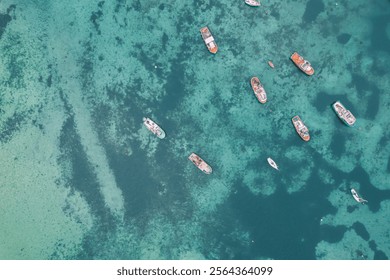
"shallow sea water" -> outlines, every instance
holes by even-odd
[[[154,0],[114,1],[47,1],[5,0],[0,3],[0,224],[0,259],[388,259],[390,255],[389,227],[390,201],[390,74],[390,1],[368,1],[280,1],[264,0],[259,8],[248,7],[243,1],[158,1]],[[338,99],[358,118],[353,128],[344,125],[331,109],[331,104]],[[288,58],[296,50],[311,62],[316,72],[311,78],[298,70]],[[260,105],[249,86],[251,76],[259,77],[268,94],[268,102]],[[219,48],[217,55],[209,53],[200,36],[199,28],[209,26]],[[306,143],[296,134],[291,122],[293,115],[299,115],[310,130],[311,140]],[[213,167],[213,175],[202,174],[187,158],[191,152],[197,153]],[[160,141],[141,124],[144,116],[150,117],[166,131],[167,137]],[[352,186],[369,202],[364,205],[357,203],[349,193]],[[280,167],[279,173],[268,165],[266,158],[271,156]],[[276,68],[268,67],[267,60],[272,60]]]

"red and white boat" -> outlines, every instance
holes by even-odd
[[[304,141],[309,141],[310,139],[309,131],[308,129],[300,118],[299,116],[294,116],[292,119],[293,124],[296,130],[296,131],[299,135]]]
[[[272,68],[274,68],[274,65],[272,61],[268,61],[268,65]]]
[[[294,52],[290,58],[298,68],[309,76],[314,74],[314,70],[309,61],[306,60],[296,52]]]
[[[251,80],[251,85],[254,92],[259,102],[263,104],[266,103],[267,99],[267,95],[265,90],[259,79],[256,77],[252,77]]]
[[[204,41],[209,51],[214,54],[218,51],[218,47],[208,27],[204,27],[200,29],[201,34]]]

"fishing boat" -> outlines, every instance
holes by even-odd
[[[353,126],[356,120],[356,119],[352,113],[344,107],[342,103],[340,101],[336,101],[336,102],[332,104],[332,107],[335,112],[340,119],[347,125],[349,126]]]
[[[277,165],[273,159],[269,157],[268,156],[267,160],[270,166],[277,170],[279,170]]]
[[[260,1],[250,0],[245,0],[245,3],[250,6],[259,6],[261,5]]]
[[[159,138],[161,139],[165,138],[166,135],[163,129],[155,123],[155,122],[148,118],[144,117],[143,120],[144,125],[153,133]]]
[[[260,81],[257,77],[252,77],[251,80],[251,85],[255,95],[260,103],[266,103],[267,99],[267,95],[263,87],[263,86]]]
[[[310,62],[306,60],[296,52],[295,52],[291,55],[291,59],[297,67],[309,76],[314,74],[314,70],[311,65]]]
[[[189,160],[190,160],[201,170],[205,173],[207,174],[211,174],[212,172],[212,168],[201,158],[196,154],[195,153],[191,153],[190,157],[189,155]]]
[[[268,61],[268,65],[272,68],[274,68],[274,65],[272,61]]]
[[[309,141],[310,139],[309,131],[308,129],[300,118],[299,116],[294,116],[292,119],[293,124],[297,132],[301,138],[305,141]]]
[[[357,202],[362,203],[367,203],[368,201],[360,197],[355,189],[352,188],[351,191],[353,197]]]
[[[214,54],[218,51],[218,47],[208,27],[204,27],[200,29],[201,34],[204,41],[209,51]]]

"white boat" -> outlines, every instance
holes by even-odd
[[[254,93],[259,102],[263,104],[266,103],[267,99],[267,95],[265,90],[258,77],[252,77],[251,80],[251,85]]]
[[[270,166],[277,170],[279,170],[277,165],[273,159],[269,157],[268,156],[267,160]]]
[[[259,6],[261,5],[260,1],[250,0],[245,0],[245,3],[250,6]]]
[[[207,174],[211,174],[212,172],[212,168],[200,157],[196,154],[195,153],[191,153],[190,157],[189,155],[189,160],[190,160],[202,171]]]
[[[144,125],[153,133],[159,138],[161,139],[165,138],[166,135],[163,129],[159,126],[153,121],[151,119],[147,118],[144,117],[143,120]]]
[[[296,131],[299,135],[304,141],[308,141],[310,140],[310,136],[308,128],[306,126],[300,118],[299,116],[294,116],[292,119],[293,124],[296,130]]]
[[[337,115],[345,124],[349,126],[353,126],[356,121],[356,119],[352,113],[344,107],[342,103],[340,101],[336,101],[332,106],[333,110],[335,111]]]
[[[352,194],[354,199],[358,202],[360,203],[364,203],[363,204],[368,202],[368,201],[364,199],[359,196],[355,189],[352,188],[351,191]]]

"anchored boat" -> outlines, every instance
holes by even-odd
[[[293,124],[296,130],[296,131],[299,135],[304,141],[309,141],[310,139],[309,131],[308,129],[300,118],[299,116],[294,116],[292,119]]]
[[[290,57],[291,59],[297,67],[309,76],[314,74],[314,70],[309,61],[306,60],[296,52],[294,52]]]
[[[352,188],[351,191],[352,194],[354,199],[358,202],[360,203],[364,203],[363,204],[368,202],[368,201],[364,199],[359,196],[355,189]]]
[[[245,3],[250,6],[259,6],[261,5],[260,1],[252,0],[245,0]]]
[[[144,124],[148,129],[149,130],[153,133],[159,138],[162,139],[166,137],[164,130],[153,121],[151,119],[147,118],[144,117],[143,120]]]
[[[267,160],[270,166],[277,170],[279,170],[277,165],[273,159],[269,157],[268,156]]]
[[[275,67],[272,61],[268,61],[268,65],[272,68],[274,68]]]
[[[335,112],[340,119],[347,125],[349,126],[353,126],[356,120],[356,119],[352,113],[344,107],[342,103],[340,101],[336,101],[336,102],[332,104],[332,107]]]
[[[267,99],[267,95],[265,91],[263,86],[260,81],[257,77],[252,77],[251,80],[251,85],[255,95],[260,103],[266,103]]]
[[[201,34],[204,41],[209,51],[214,54],[218,51],[218,47],[208,27],[204,27],[200,29]]]
[[[189,160],[190,160],[201,170],[205,173],[207,174],[211,174],[212,172],[212,168],[201,158],[197,155],[197,154],[193,153],[189,156]]]

